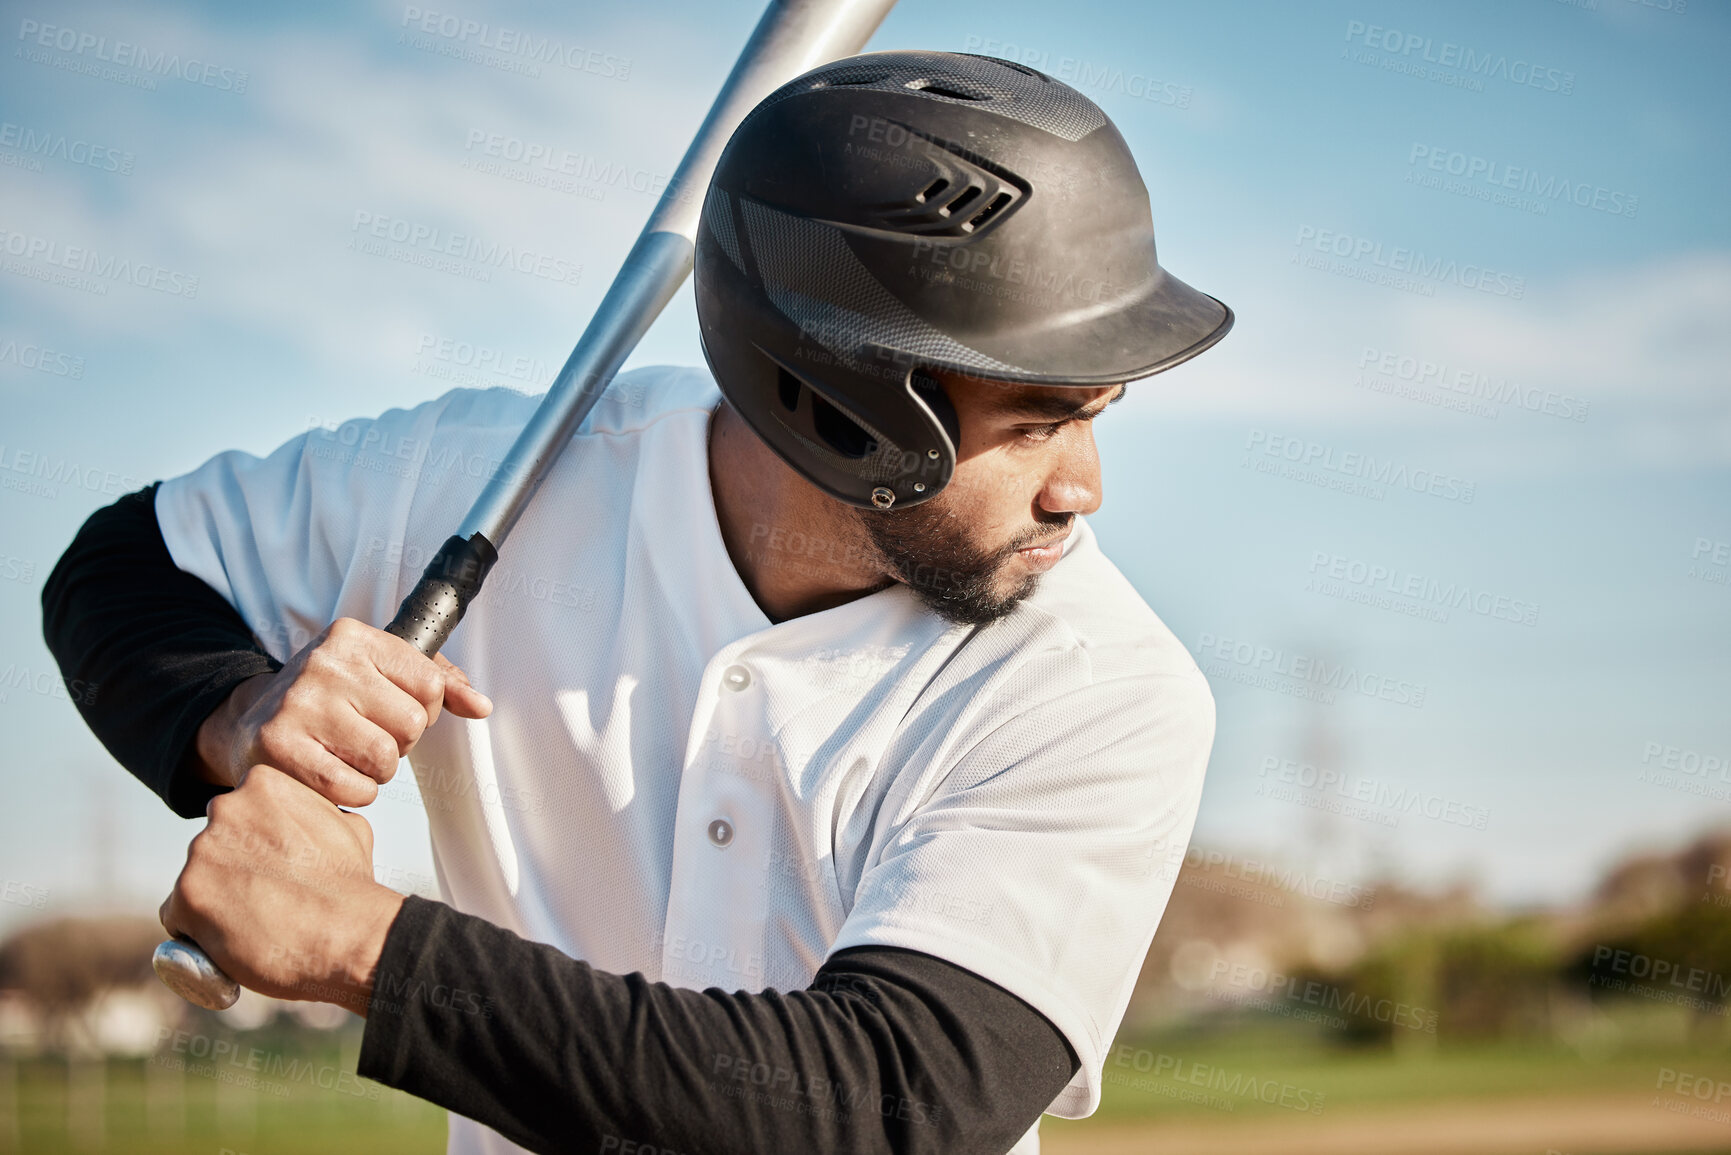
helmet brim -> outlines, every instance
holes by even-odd
[[[1234,314],[1226,304],[1158,268],[1145,293],[1079,325],[1075,316],[1054,317],[1053,325],[1003,334],[988,347],[978,350],[1005,366],[988,370],[933,361],[932,366],[962,375],[1023,384],[1093,386],[1131,381],[1153,376],[1197,356],[1223,339],[1234,325]]]

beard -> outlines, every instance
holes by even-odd
[[[1001,589],[1003,571],[1012,563],[1018,549],[1049,540],[1073,521],[1074,514],[1053,515],[1032,525],[998,548],[986,547],[970,539],[967,532],[970,519],[952,507],[943,494],[924,503],[897,511],[858,510],[861,524],[884,565],[929,608],[952,623],[976,626],[988,624],[1005,616],[1037,588],[1040,574],[1027,574],[1008,591]]]

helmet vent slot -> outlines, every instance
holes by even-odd
[[[793,375],[783,368],[778,371],[778,398],[783,407],[790,413],[796,412],[801,384]]]
[[[807,385],[786,368],[777,365],[777,397],[782,407],[790,414],[796,414],[802,392],[809,400],[812,432],[834,452],[848,459],[859,460],[869,457],[877,450],[877,440],[843,411]]]
[[[1010,203],[1013,198],[1008,192],[1001,192],[963,226],[965,231],[972,232]]]
[[[1014,174],[982,165],[934,142],[924,156],[931,166],[913,178],[927,183],[909,188],[899,196],[873,205],[860,223],[868,227],[927,236],[971,237],[986,229],[993,228],[1016,211],[1028,191]]]
[[[989,100],[991,95],[978,92],[964,90],[959,87],[939,81],[927,79],[916,79],[906,83],[905,87],[926,94],[960,100],[974,102]]]
[[[971,203],[984,191],[977,186],[971,184],[940,211],[946,216],[952,216],[957,214],[967,205]]]
[[[856,460],[868,457],[876,452],[877,444],[871,435],[830,402],[808,387],[812,410],[812,426],[818,436],[836,452],[845,457]]]
[[[884,72],[877,72],[870,74],[834,77],[826,80],[821,80],[813,84],[812,88],[874,85],[889,79],[889,74]]]

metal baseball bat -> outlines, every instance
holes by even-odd
[[[502,544],[548,470],[632,350],[691,271],[702,200],[725,145],[746,114],[776,87],[813,68],[860,51],[896,0],[771,0],[673,177],[576,346],[534,414],[453,535],[440,548],[386,630],[406,640],[429,657],[436,654],[481,588]],[[159,945],[152,959],[155,972],[169,988],[196,1005],[219,1011],[237,1000],[240,988],[191,940],[172,939]]]

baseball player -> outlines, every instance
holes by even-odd
[[[232,451],[92,515],[44,589],[46,635],[65,673],[102,686],[80,709],[114,756],[184,817],[209,814],[162,917],[244,985],[276,997],[334,1001],[367,1017],[359,1073],[449,1107],[451,1152],[1035,1152],[1041,1112],[1081,1118],[1099,1104],[1103,1063],[1173,884],[1165,853],[1189,839],[1214,729],[1211,693],[1186,651],[1103,554],[1085,520],[1103,498],[1091,424],[1137,380],[1193,357],[1228,332],[1231,311],[1158,266],[1148,196],[1125,142],[1100,108],[1064,84],[1008,61],[901,51],[850,58],[807,74],[760,103],[727,146],[703,208],[694,284],[708,370],[656,368],[623,375],[584,422],[527,509],[486,589],[436,661],[381,630],[446,528],[466,509],[536,404],[508,390],[457,390],[417,408],[305,433],[262,459]],[[375,882],[364,807],[381,792],[425,806],[442,901],[403,896]],[[419,789],[387,785],[406,756]]]

